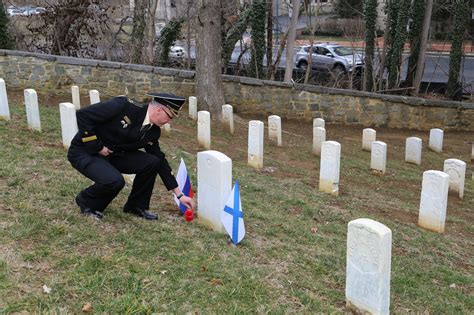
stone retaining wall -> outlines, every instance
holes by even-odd
[[[429,100],[418,98],[386,95],[305,85],[293,84],[242,77],[223,75],[224,82],[226,102],[234,106],[234,112],[266,116],[273,114],[289,119],[309,121],[317,117],[322,117],[329,123],[351,124],[364,126],[419,129],[426,130],[435,127],[446,129],[474,131],[474,104],[457,102]],[[17,51],[0,50],[0,78],[4,79],[8,88],[34,88],[40,93],[70,93],[70,85],[78,85],[81,89],[81,94],[87,95],[89,89],[98,89],[103,97],[128,93],[134,96],[140,96],[151,90],[173,92],[187,97],[195,94],[194,71],[189,71],[87,59],[48,55]]]

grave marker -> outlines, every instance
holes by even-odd
[[[189,117],[193,119],[194,120],[196,120],[198,115],[196,114],[198,113],[197,108],[197,98],[193,96],[190,96],[189,99]]]
[[[338,195],[340,167],[341,146],[338,142],[332,141],[326,141],[322,143],[321,154],[320,172],[319,185],[319,190],[323,192],[329,193],[336,196]]]
[[[365,151],[371,151],[372,146],[372,142],[376,141],[376,132],[374,129],[370,128],[366,128],[364,129],[363,129],[362,148]]]
[[[325,128],[321,127],[314,127],[313,130],[313,154],[320,156],[321,152],[321,147],[323,142],[326,141],[326,132]]]
[[[78,131],[76,116],[76,111],[75,106],[71,103],[68,102],[64,103],[59,103],[62,137],[62,141],[63,145],[66,149],[70,146],[72,140]]]
[[[224,207],[232,187],[232,160],[221,152],[209,150],[207,151],[198,152],[197,156],[198,202],[198,222],[215,230],[221,232],[225,232],[220,219]]]
[[[78,86],[71,86],[72,102],[77,110],[79,110],[81,108],[80,103],[80,91]]]
[[[346,269],[346,286],[345,291],[347,307],[355,311],[355,313],[367,314],[389,314],[390,298],[391,249],[392,241],[392,231],[384,225],[376,221],[369,219],[357,219],[348,223],[347,246]]]
[[[198,143],[200,147],[206,149],[210,149],[211,141],[210,115],[211,114],[207,111],[199,111],[198,114]]]
[[[321,118],[316,118],[314,119],[313,120],[313,129],[317,127],[325,128],[325,120]]]
[[[405,156],[405,162],[410,163],[412,163],[417,165],[421,165],[422,145],[422,141],[420,138],[416,137],[410,137],[406,139]]]
[[[233,108],[231,105],[227,104],[222,106],[222,120],[224,128],[226,131],[233,135],[234,133],[234,125],[233,112]]]
[[[89,91],[90,101],[90,105],[95,104],[100,102],[100,95],[98,90],[91,90]]]
[[[261,121],[253,120],[249,122],[248,141],[248,165],[249,165],[257,169],[263,168],[263,155],[264,133],[264,123]]]
[[[24,92],[24,96],[27,116],[28,128],[32,130],[41,131],[40,113],[39,112],[38,100],[36,91],[33,89],[25,89]]]
[[[372,143],[371,156],[371,160],[370,167],[373,172],[374,173],[378,175],[382,175],[385,173],[386,169],[387,145],[387,144],[381,141],[374,141]]]
[[[419,226],[426,229],[440,233],[444,232],[447,206],[449,183],[449,175],[443,172],[434,170],[430,170],[423,173],[422,187],[420,205],[418,223]]]
[[[461,200],[462,198],[463,200],[466,169],[466,164],[464,161],[457,159],[448,159],[444,161],[444,166],[443,171],[449,175],[449,191],[458,195]]]
[[[429,149],[430,149],[438,153],[442,152],[443,140],[444,133],[443,130],[436,128],[430,130],[429,143]]]
[[[3,79],[0,79],[0,119],[7,120],[7,121],[11,119],[10,114],[8,100],[5,82]]]
[[[282,146],[282,137],[281,122],[281,118],[276,115],[272,115],[268,117],[268,123],[269,139],[270,141],[278,146]]]

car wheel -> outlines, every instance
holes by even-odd
[[[334,70],[334,74],[337,76],[335,77],[339,77],[345,73],[345,69],[343,65],[338,64],[336,66],[335,64]]]
[[[299,68],[303,71],[306,72],[306,71],[308,67],[308,63],[305,61],[301,61],[300,63],[299,61],[298,68]]]

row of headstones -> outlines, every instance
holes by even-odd
[[[376,314],[388,314],[390,302],[390,282],[392,234],[390,229],[378,222],[368,219],[358,219],[348,223],[346,276],[346,300],[347,306],[360,312],[368,312]],[[221,152],[209,150],[197,153],[198,204],[199,213],[198,222],[219,232],[225,232],[220,219],[220,215],[232,186],[232,160]]]
[[[370,167],[374,173],[380,174],[384,174],[386,170],[387,158],[387,144],[381,141],[376,141],[376,131],[370,127],[363,130],[362,143],[362,149],[371,152],[371,160]],[[253,120],[249,122],[248,145],[248,164],[257,168],[263,167],[263,137],[264,125],[262,121]],[[193,96],[189,98],[189,116],[193,119],[198,121],[198,144],[205,149],[210,149],[211,145],[211,126],[210,113],[207,111],[197,111],[197,98]],[[408,163],[421,164],[422,147],[422,139],[415,137],[410,137],[406,139],[405,160]],[[313,119],[313,147],[312,151],[315,155],[320,156],[322,145],[326,140],[326,132],[324,119],[320,118]],[[268,117],[268,133],[270,142],[278,146],[282,146],[282,137],[281,118],[275,114]],[[436,152],[441,152],[443,143],[443,130],[436,128],[430,130],[429,144],[429,148]],[[231,134],[234,134],[233,114],[233,107],[228,104],[222,106],[222,120],[224,128]],[[472,148],[472,159],[474,159],[474,142]]]
[[[72,99],[72,103],[66,102],[59,104],[63,146],[67,148],[70,144],[72,139],[78,130],[75,112],[81,108],[80,101],[79,89],[76,85],[71,87]],[[41,132],[41,123],[38,99],[37,92],[33,89],[24,89],[24,98],[26,110],[28,129]],[[11,120],[7,94],[4,80],[0,78],[0,119]],[[89,90],[90,104],[94,104],[100,102],[100,96],[99,91],[95,90]],[[169,124],[166,124],[163,129],[164,131],[164,135],[169,135],[171,130]]]
[[[425,172],[423,176],[422,189],[419,217],[419,226],[438,232],[443,232],[446,214],[448,190],[458,194],[459,198],[463,198],[466,167],[466,163],[457,159],[446,159],[444,164],[443,172],[431,170]],[[337,196],[339,191],[341,144],[335,141],[325,141],[325,121],[319,118],[314,120],[313,126],[315,131],[313,139],[313,152],[318,153],[321,157],[319,183],[319,190]],[[386,165],[387,145],[380,141],[375,141],[376,131],[368,127],[363,133],[363,150],[371,150],[371,170],[384,174]],[[248,137],[248,164],[256,168],[261,168],[263,164],[263,134],[264,124],[260,121],[250,121]],[[206,149],[210,149],[210,112],[200,110],[197,114],[198,124],[198,143]],[[421,139],[413,137],[407,139],[406,161],[421,161]],[[281,139],[281,121],[278,116],[270,116],[269,121],[269,133],[274,135],[272,139],[278,144],[278,139]],[[442,146],[443,130],[433,129],[430,133],[430,147],[440,153]],[[223,105],[223,123],[228,126],[234,126],[225,123],[232,120],[232,105]],[[197,100],[193,96],[190,100],[190,116],[192,117],[197,108]],[[412,148],[414,143],[416,150]],[[432,185],[433,181],[438,183]]]

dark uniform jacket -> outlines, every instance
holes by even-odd
[[[78,132],[73,139],[68,154],[68,158],[76,168],[85,168],[93,160],[92,156],[97,154],[105,146],[113,151],[113,155],[125,155],[126,152],[133,151],[144,148],[146,152],[157,156],[161,161],[161,165],[159,174],[163,182],[168,190],[178,187],[175,177],[173,176],[171,168],[159,146],[159,139],[161,134],[161,130],[159,126],[153,125],[142,126],[145,117],[148,109],[148,105],[141,104],[124,96],[120,96],[106,101],[91,105],[77,111],[76,113],[78,128]]]

